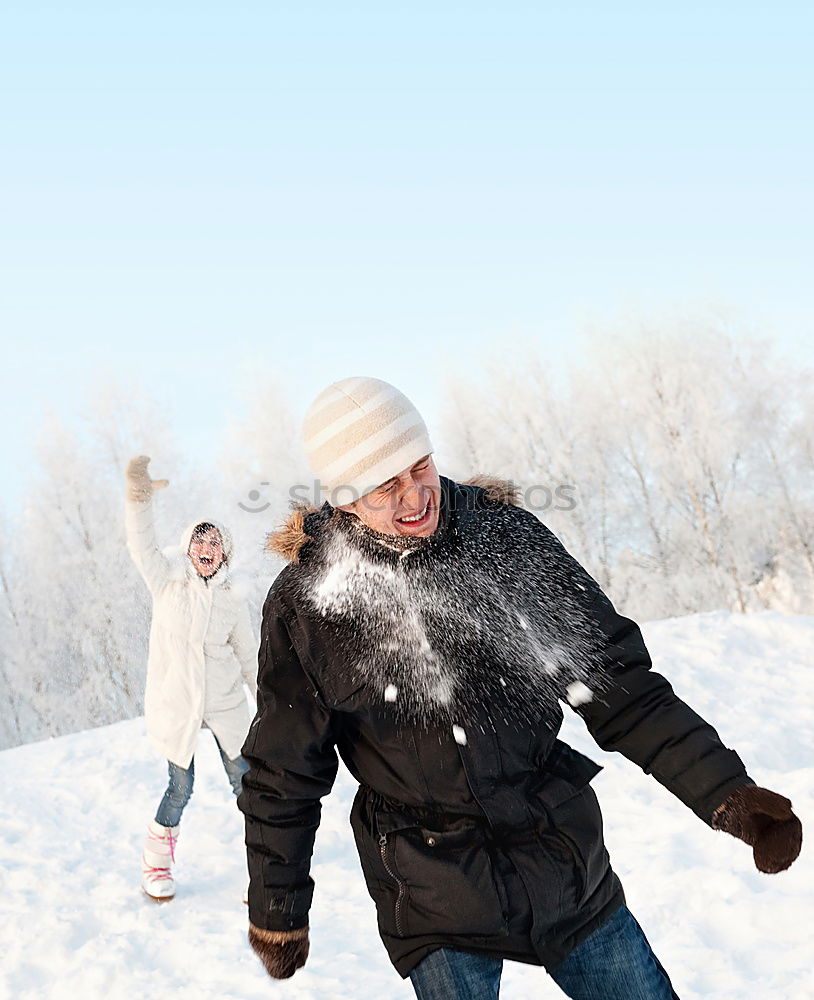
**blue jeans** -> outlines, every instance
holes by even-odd
[[[566,995],[574,1000],[678,1000],[665,971],[652,951],[642,930],[628,909],[623,906],[572,952],[551,976]],[[418,1000],[497,1000],[503,960],[444,948],[431,953],[411,971],[410,977]]]
[[[194,782],[194,757],[187,770],[171,762],[168,762],[169,782],[155,816],[155,821],[164,827],[174,827],[179,824],[183,811],[191,796]],[[242,778],[249,768],[248,762],[240,755],[233,759],[228,758],[215,737],[223,765],[235,796],[240,794],[242,786]]]

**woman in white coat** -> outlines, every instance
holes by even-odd
[[[235,796],[239,794],[247,765],[240,752],[252,718],[243,688],[244,682],[256,700],[257,644],[250,622],[247,603],[232,586],[228,573],[233,541],[225,526],[211,520],[193,522],[183,533],[178,547],[159,549],[155,537],[152,503],[153,492],[168,485],[168,480],[153,481],[147,472],[148,456],[131,459],[126,472],[126,532],[129,551],[153,598],[145,699],[145,714],[148,733],[157,750],[168,760],[169,784],[148,830],[142,858],[142,888],[151,898],[161,901],[173,898],[175,890],[172,868],[181,815],[193,791],[195,746],[202,726],[212,731]]]

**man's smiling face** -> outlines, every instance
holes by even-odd
[[[339,508],[354,514],[371,529],[383,534],[419,537],[429,536],[436,530],[439,520],[439,509],[441,493],[440,478],[431,455],[426,455],[410,467],[351,504],[344,505]]]

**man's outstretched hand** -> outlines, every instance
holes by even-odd
[[[792,812],[790,800],[770,790],[758,786],[749,785],[738,788],[713,813],[712,826],[740,839],[752,847],[756,868],[765,873],[777,873],[789,868],[800,853],[802,841],[802,825],[797,816]]]

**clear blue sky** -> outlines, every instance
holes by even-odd
[[[3,429],[0,465],[6,502],[20,494],[29,446],[46,405],[70,418],[100,367],[174,399],[176,430],[190,453],[203,455],[206,439],[239,404],[239,373],[259,362],[277,367],[297,391],[310,396],[331,379],[364,372],[396,381],[422,406],[436,407],[443,363],[471,370],[488,354],[525,337],[560,364],[580,359],[574,336],[587,315],[600,324],[627,308],[654,310],[712,299],[732,306],[792,358],[814,362],[812,264],[814,135],[811,4],[789,3],[383,3],[42,3],[32,0],[5,10],[0,38],[0,233]]]

